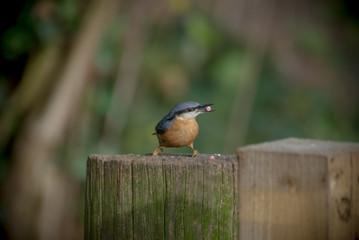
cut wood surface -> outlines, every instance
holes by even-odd
[[[272,239],[279,240],[292,239],[320,240],[324,239],[337,240],[359,240],[359,144],[353,143],[298,139],[287,139],[246,146],[238,149],[238,157],[234,155],[202,154],[195,158],[188,155],[175,155],[163,154],[157,157],[146,155],[91,155],[88,160],[87,169],[85,211],[85,239],[238,239],[251,240]]]
[[[157,157],[146,155],[92,155],[88,158],[87,169],[85,212],[85,239],[234,239],[238,239],[239,229],[238,194],[238,161],[236,155],[201,154],[195,158],[185,155],[169,155],[165,154]],[[214,155],[214,159],[209,158]]]
[[[351,143],[296,139],[288,139],[247,146],[238,149],[240,168],[239,174],[240,196],[240,239],[347,239],[354,240],[359,238],[359,144]]]

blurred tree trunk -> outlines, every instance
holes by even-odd
[[[105,118],[103,135],[100,144],[100,152],[107,152],[116,149],[116,153],[121,152],[119,139],[127,122],[130,109],[132,105],[138,84],[138,78],[140,65],[144,47],[147,37],[147,27],[151,19],[149,2],[144,1],[140,1],[141,4],[133,4],[131,7],[128,18],[131,26],[128,29],[125,35],[124,44],[124,49],[121,57],[119,63],[114,86],[112,93],[112,98],[110,103],[110,107]]]
[[[91,62],[99,44],[101,34],[109,19],[115,12],[119,2],[114,0],[93,0],[88,7],[81,26],[62,72],[60,73],[58,84],[49,96],[47,101],[41,111],[32,114],[24,123],[24,127],[18,136],[14,145],[12,163],[9,170],[5,192],[5,203],[7,208],[9,236],[13,239],[63,239],[64,225],[62,219],[66,213],[67,202],[72,201],[74,196],[71,196],[73,184],[70,184],[65,172],[56,165],[53,161],[54,154],[69,125],[69,121],[78,108],[85,86]]]
[[[243,79],[238,78],[238,83],[229,119],[226,137],[224,143],[224,152],[231,152],[239,146],[241,146],[245,141],[249,127],[253,106],[257,91],[258,81],[261,73],[264,58],[273,33],[276,29],[277,23],[279,19],[276,15],[278,11],[277,8],[276,0],[268,1],[261,0],[247,1],[243,1],[225,0],[218,5],[213,14],[217,22],[232,35],[240,41],[243,40],[245,44],[244,58],[246,59],[245,66],[245,73],[241,75]]]
[[[117,74],[116,72],[114,87],[112,91],[112,96],[109,109],[105,116],[104,127],[100,142],[100,152],[113,153],[118,153],[122,151],[120,141],[123,130],[127,123],[133,104],[139,82],[139,73],[148,35],[149,28],[153,22],[157,21],[167,15],[166,4],[160,1],[152,1],[140,0],[135,3],[131,3],[127,13],[127,18],[130,26],[125,33],[123,45],[123,51],[119,61]]]
[[[6,146],[10,140],[11,135],[22,116],[23,116],[32,109],[39,104],[43,97],[50,88],[53,81],[48,81],[55,71],[58,70],[62,63],[60,60],[61,50],[61,42],[59,39],[55,39],[37,53],[30,57],[23,75],[23,77],[20,83],[8,100],[6,107],[3,111],[0,118],[0,130],[1,134],[0,143],[0,147]]]

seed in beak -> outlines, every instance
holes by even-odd
[[[211,107],[210,106],[206,106],[205,108],[205,112],[206,110],[207,112],[211,111]]]

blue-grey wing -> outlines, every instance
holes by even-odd
[[[155,135],[156,134],[161,134],[167,131],[171,126],[173,121],[172,122],[173,118],[170,114],[167,115],[157,124],[155,129],[156,131]]]

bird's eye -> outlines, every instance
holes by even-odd
[[[189,113],[190,112],[194,110],[193,108],[188,108]]]

